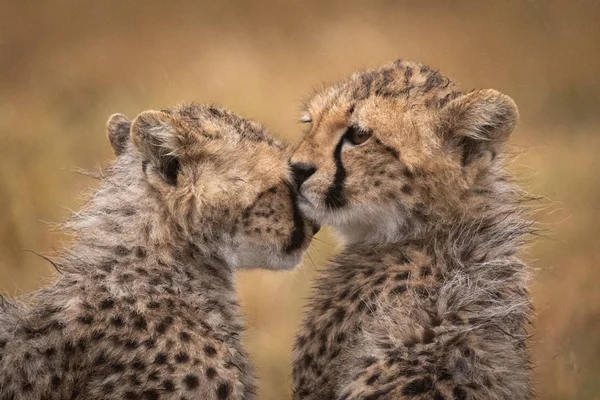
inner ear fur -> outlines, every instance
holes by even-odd
[[[518,110],[516,104],[510,97],[492,89],[474,91],[456,98],[447,104],[442,111],[442,118],[441,133],[445,141],[458,148],[461,152],[461,162],[464,167],[482,156],[486,152],[491,152],[492,156],[502,149],[515,127],[518,120]]]
[[[181,166],[179,153],[182,145],[183,134],[177,131],[175,124],[170,114],[160,111],[144,111],[135,118],[131,125],[131,136],[134,144],[147,161],[152,164],[167,184],[174,186],[177,184],[177,179]]]
[[[131,121],[127,117],[122,114],[117,113],[110,116],[106,124],[106,134],[109,140],[112,149],[115,155],[118,156],[122,154],[126,149],[130,135]]]

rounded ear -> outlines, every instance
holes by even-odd
[[[115,155],[118,156],[122,154],[125,150],[129,141],[131,122],[127,117],[122,114],[117,113],[110,116],[106,124],[106,134]]]
[[[449,102],[442,110],[442,123],[441,130],[442,137],[453,145],[459,147],[462,152],[462,165],[464,166],[483,155],[484,152],[491,152],[493,156],[501,149],[514,129],[518,119],[518,110],[514,101],[509,97],[493,89],[486,89],[471,92],[461,96]]]
[[[135,118],[131,125],[131,135],[133,143],[144,157],[143,169],[146,169],[148,162],[152,164],[167,184],[175,186],[177,182],[177,178],[180,168],[180,163],[178,157],[178,150],[180,147],[180,138],[174,125],[174,122],[170,114],[160,111],[144,111]]]

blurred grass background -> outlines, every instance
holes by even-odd
[[[531,287],[536,309],[531,347],[534,355],[536,385],[541,399],[600,399],[600,218],[600,173],[598,155],[600,148],[600,2],[592,1],[507,0],[494,2],[480,1],[274,1],[164,2],[154,1],[0,1],[0,292],[11,297],[34,290],[53,272],[47,262],[21,249],[31,249],[47,254],[61,246],[62,234],[51,231],[48,222],[58,222],[82,203],[81,191],[96,183],[71,171],[76,168],[94,169],[107,164],[112,155],[103,130],[108,115],[119,111],[133,118],[140,111],[192,100],[223,105],[265,123],[280,137],[291,142],[299,140],[298,103],[315,85],[341,77],[356,69],[380,64],[399,57],[425,62],[459,81],[463,89],[494,87],[512,96],[520,107],[522,121],[510,144],[521,154],[514,166],[529,191],[546,197],[547,210],[540,215],[541,227],[548,229],[548,238],[538,241],[527,254],[537,271]],[[249,272],[240,273],[240,295],[248,321],[247,345],[257,369],[261,399],[283,399],[289,397],[291,347],[315,270],[333,251],[333,239],[324,232],[302,267],[293,273]]]

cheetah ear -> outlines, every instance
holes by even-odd
[[[146,171],[148,161],[152,164],[166,183],[173,186],[177,185],[177,179],[180,168],[180,162],[178,156],[178,151],[180,147],[180,138],[171,115],[165,112],[152,110],[142,112],[133,121],[131,125],[131,134],[132,140],[137,149],[141,152],[145,159],[145,163],[143,165]]]
[[[518,110],[514,101],[509,97],[493,89],[486,89],[471,92],[455,99],[448,103],[443,109],[442,136],[455,146],[459,147],[462,152],[462,165],[465,166],[482,156],[487,152],[491,153],[492,157],[501,149],[514,129],[518,119]]]
[[[131,121],[127,117],[122,114],[117,113],[110,116],[106,124],[106,134],[115,155],[118,156],[122,154],[126,149],[130,135]]]

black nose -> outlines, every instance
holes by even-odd
[[[292,173],[295,186],[299,189],[304,182],[311,176],[315,173],[316,167],[310,164],[304,163],[292,163],[291,166]]]

